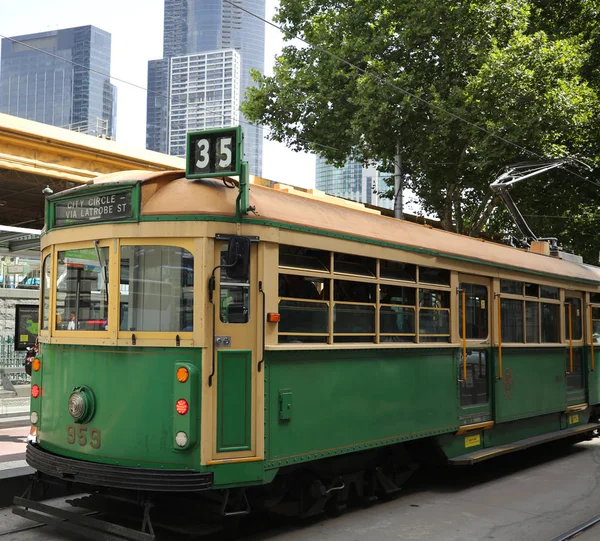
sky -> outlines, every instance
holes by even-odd
[[[79,0],[27,0],[21,7],[12,0],[0,0],[0,35],[8,37],[79,26],[93,25],[112,34],[111,76],[118,89],[117,114],[117,142],[136,148],[145,148],[145,130],[147,71],[148,60],[162,58],[164,0],[102,0],[98,3]],[[315,156],[293,152],[281,144],[265,140],[263,147],[263,177],[279,182],[307,188],[314,187],[315,169]],[[281,49],[283,42],[279,31],[266,24],[265,35],[265,73],[271,74],[275,56]],[[266,20],[272,20],[278,0],[266,0]]]

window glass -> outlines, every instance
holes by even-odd
[[[488,299],[487,288],[483,285],[460,283],[460,289],[465,289],[466,303],[466,335],[467,339],[486,339],[488,335],[488,314],[487,310],[488,304]],[[461,292],[459,295],[459,334],[462,339],[463,336],[462,320],[463,302],[463,297]]]
[[[554,299],[558,300],[559,298],[559,289],[555,287],[547,286],[540,286],[540,296],[543,298]]]
[[[430,284],[449,285],[450,283],[450,271],[447,270],[420,266],[419,269],[419,281]]]
[[[297,275],[285,274],[279,274],[279,297],[317,300],[320,299],[328,299],[328,293],[325,297],[325,283],[329,284],[329,280],[305,277]]]
[[[415,306],[416,302],[416,288],[412,287],[401,287],[382,284],[380,287],[380,304],[386,304]]]
[[[220,270],[220,319],[222,323],[243,324],[249,322],[250,310],[250,301],[249,276],[245,279],[233,278],[228,275],[228,269],[223,266]],[[221,265],[225,265],[228,248],[225,244],[221,249],[221,256],[220,261]]]
[[[416,265],[392,261],[380,260],[380,277],[386,279],[407,281],[412,282],[416,282]]]
[[[413,308],[389,306],[382,306],[380,309],[380,333],[385,334],[415,334],[415,309]]]
[[[375,333],[375,306],[356,305],[336,303],[334,309],[334,333]]]
[[[107,287],[109,262],[109,248],[103,247],[96,252],[95,248],[60,251],[57,257],[56,302],[56,329],[74,331],[91,331],[106,330],[108,322],[108,291]]]
[[[591,293],[590,296],[590,302],[596,304],[600,304],[600,293]]]
[[[361,282],[341,280],[335,280],[334,285],[334,300],[346,302],[367,303],[376,303],[376,298],[375,292],[376,290],[376,284]]]
[[[449,292],[444,292],[425,289],[419,289],[419,336],[420,341],[448,341],[450,331],[449,326]],[[428,335],[443,335],[441,336],[426,336]]]
[[[280,300],[278,310],[281,318],[278,327],[279,333],[328,333],[328,304],[325,302],[308,302],[285,300]]]
[[[285,245],[281,245],[279,249],[279,266],[282,267],[305,269],[316,271],[328,271],[330,264],[330,253],[326,251],[305,248]]]
[[[501,293],[520,295],[523,295],[523,283],[519,281],[509,280],[500,280],[500,287]]]
[[[582,336],[581,309],[581,301],[579,298],[567,297],[565,299],[565,337],[568,342],[571,337],[574,340],[580,340]],[[569,304],[571,307],[571,332],[569,332]]]
[[[526,301],[526,342],[539,342],[539,302]]]
[[[539,289],[540,289],[539,285],[530,283],[525,283],[525,296],[534,297],[539,297]]]
[[[523,342],[523,302],[520,300],[507,299],[501,298],[501,322],[502,342]]]
[[[122,246],[121,250],[120,267],[120,319],[119,328],[123,331],[174,332],[185,332],[193,330],[193,287],[194,263],[192,254],[183,248],[171,246]]]
[[[47,255],[44,259],[41,278],[42,282],[41,291],[42,289],[42,307],[41,328],[46,330],[49,329],[50,307],[50,299],[51,285],[50,280],[51,260],[51,256]]]
[[[348,254],[342,254],[336,253],[334,256],[334,272],[337,273],[350,274],[364,276],[375,277],[375,259],[361,257]]]
[[[593,341],[596,343],[600,342],[600,307],[593,307],[592,310],[593,337]]]
[[[467,369],[467,376],[466,381],[460,381],[460,397],[461,407],[483,404],[485,404],[489,401],[487,352],[485,350],[467,350],[467,357],[466,361]],[[463,375],[462,352],[459,367],[459,380],[462,380]]]
[[[560,304],[541,303],[541,341],[544,343],[560,343]]]

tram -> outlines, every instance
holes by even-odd
[[[553,440],[591,438],[599,426],[600,380],[600,270],[539,242],[523,250],[387,217],[372,209],[321,194],[249,184],[239,127],[189,134],[187,171],[115,173],[48,197],[45,228],[41,240],[40,353],[32,368],[31,421],[37,428],[37,442],[27,447],[27,462],[38,471],[34,482],[73,485],[100,498],[126,499],[143,507],[147,536],[157,501],[167,500],[197,511],[213,505],[221,516],[236,517],[258,508],[308,516],[331,506],[341,510],[351,496],[368,499],[396,492],[424,458],[441,457],[451,464],[468,465]],[[40,520],[40,505],[31,498],[17,498],[15,512]]]

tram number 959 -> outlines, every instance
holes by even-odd
[[[101,434],[100,430],[80,425],[75,425],[71,424],[67,426],[67,443],[72,445],[76,443],[82,447],[84,447],[89,444],[89,446],[95,449],[99,449],[101,446]]]

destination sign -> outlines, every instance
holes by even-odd
[[[54,202],[54,227],[61,227],[89,223],[113,221],[127,219],[133,217],[132,198],[132,192],[129,190],[116,193],[107,193],[92,195],[80,196]]]

